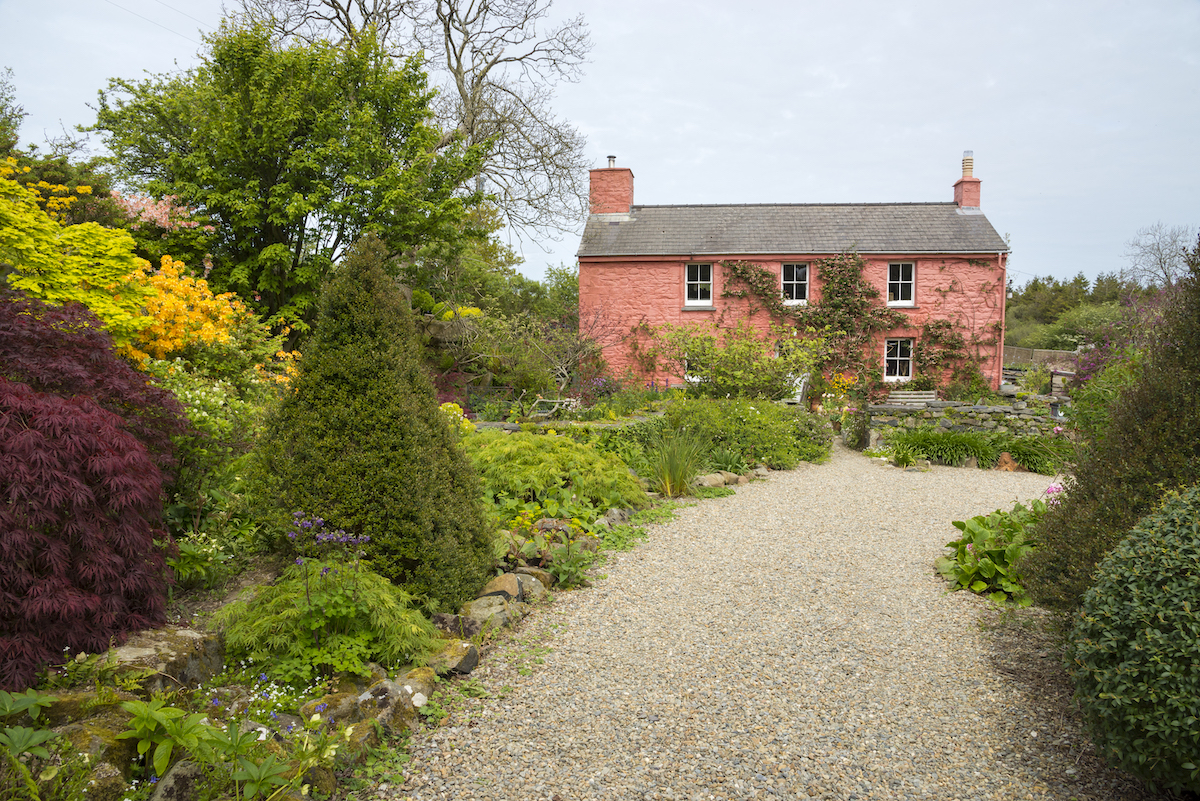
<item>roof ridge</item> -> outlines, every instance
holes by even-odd
[[[934,202],[874,202],[852,203],[745,203],[737,204],[733,203],[713,204],[634,204],[632,209],[693,208],[736,208],[749,207],[753,208],[774,207],[831,207],[872,206],[955,206],[954,201]]]

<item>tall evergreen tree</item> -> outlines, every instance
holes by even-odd
[[[455,608],[483,585],[490,563],[490,541],[482,507],[480,483],[438,406],[432,385],[422,366],[410,310],[394,279],[385,274],[386,247],[376,238],[367,238],[356,245],[323,290],[313,337],[306,349],[292,392],[269,422],[260,446],[262,487],[286,514],[298,509],[324,518],[328,527],[371,537],[366,552],[373,569],[412,592],[437,600],[445,608]],[[309,543],[296,543],[302,554]]]

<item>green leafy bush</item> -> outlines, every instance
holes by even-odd
[[[1086,593],[1070,639],[1070,669],[1083,717],[1100,755],[1150,783],[1173,792],[1200,792],[1200,553],[1200,489],[1199,485],[1168,499],[1159,510],[1144,517],[1097,568],[1093,585]]]
[[[765,401],[752,401],[739,399],[681,400],[667,409],[666,418],[671,428],[692,430],[718,447],[725,447],[738,451],[749,461],[762,462],[774,469],[791,469],[801,461],[820,462],[828,458],[833,434],[818,417],[802,410]]]
[[[306,686],[316,679],[338,673],[368,674],[367,663],[372,661],[385,665],[424,661],[436,651],[439,641],[433,625],[411,606],[412,597],[360,563],[336,560],[300,559],[273,584],[261,587],[252,599],[235,602],[220,610],[215,621],[224,628],[227,649],[232,659],[247,657],[260,665],[274,680],[294,686]]]
[[[618,458],[566,437],[536,435],[522,432],[507,433],[482,430],[462,440],[464,448],[483,481],[485,497],[502,509],[506,500],[513,502],[509,507],[516,513],[520,504],[534,503],[546,507],[550,501],[569,510],[571,501],[589,504],[600,510],[611,508],[641,508],[649,504],[649,499],[626,465]]]
[[[793,330],[774,325],[766,337],[742,319],[734,326],[706,325],[666,326],[657,333],[658,355],[675,375],[686,375],[690,380],[689,395],[706,398],[740,397],[773,400],[793,396],[800,376],[814,371],[824,352],[824,340],[820,338],[802,340],[796,337]]]
[[[432,313],[435,306],[435,302],[433,296],[427,291],[418,288],[413,290],[411,304],[413,309],[427,314]]]
[[[1012,601],[1020,606],[1028,606],[1031,602],[1023,587],[1015,565],[1022,556],[1036,545],[1032,537],[1037,524],[1047,512],[1047,502],[1034,499],[1028,507],[1018,502],[1010,512],[998,510],[986,516],[977,516],[965,521],[953,521],[953,525],[962,532],[962,537],[945,545],[954,552],[936,560],[935,566],[939,573],[954,584],[954,589],[969,589],[974,593],[984,594],[997,603]]]
[[[384,273],[385,248],[376,240],[364,240],[348,255],[323,293],[313,338],[308,344],[291,392],[267,422],[257,453],[256,496],[269,506],[278,530],[286,530],[293,509],[320,509],[331,525],[370,539],[364,548],[373,570],[410,591],[455,610],[484,584],[491,566],[491,535],[486,523],[478,480],[439,404],[419,358],[421,347],[414,334],[413,319],[394,280]]]
[[[1200,481],[1200,245],[1189,254],[1190,275],[1179,282],[1159,324],[1154,326],[1144,360],[1132,384],[1119,391],[1108,410],[1109,418],[1078,457],[1067,481],[1062,502],[1048,514],[1038,535],[1044,546],[1031,554],[1023,568],[1030,592],[1039,603],[1065,610],[1075,610],[1092,581],[1094,568],[1142,516],[1154,508],[1165,491],[1187,487]]]

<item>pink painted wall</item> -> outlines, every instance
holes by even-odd
[[[629,351],[630,330],[643,320],[651,325],[720,322],[731,323],[745,315],[749,300],[721,297],[724,286],[720,261],[749,260],[779,275],[782,263],[805,262],[809,264],[809,301],[820,299],[821,273],[816,261],[829,255],[797,254],[756,258],[734,254],[692,260],[682,257],[627,257],[581,258],[579,266],[581,325],[587,320],[594,327],[612,372],[619,377],[629,371],[641,374]],[[909,318],[909,324],[882,335],[876,345],[878,366],[883,367],[884,339],[891,337],[919,337],[921,327],[931,319],[951,319],[966,338],[995,339],[995,344],[980,348],[981,370],[995,389],[1000,384],[1005,292],[1004,254],[960,254],[934,257],[899,254],[865,254],[864,277],[880,290],[881,298],[886,298],[888,263],[901,261],[915,263],[915,307],[899,307]],[[688,261],[713,264],[713,310],[703,310],[684,306],[684,275]],[[749,318],[756,327],[766,332],[771,320],[764,311]],[[679,382],[679,376],[642,375],[645,380]]]

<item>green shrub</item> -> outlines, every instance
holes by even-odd
[[[300,688],[318,679],[341,673],[368,675],[368,661],[387,666],[425,661],[441,644],[434,626],[411,606],[412,597],[363,565],[341,559],[322,560],[298,558],[275,583],[261,587],[253,598],[228,605],[219,612],[215,621],[224,628],[227,650],[233,659],[248,657],[276,681]]]
[[[293,509],[320,510],[332,526],[371,539],[364,548],[374,570],[417,595],[426,596],[452,610],[473,596],[485,581],[491,566],[491,538],[484,514],[478,480],[438,404],[432,385],[420,362],[420,345],[414,334],[412,317],[396,284],[383,270],[384,248],[377,240],[364,240],[348,255],[324,290],[312,339],[307,346],[292,391],[268,421],[258,449],[257,496],[273,502],[276,523],[282,532]]]
[[[1024,589],[1015,565],[1021,557],[1036,545],[1032,538],[1036,525],[1047,512],[1047,501],[1033,500],[1028,507],[1018,502],[1010,512],[998,510],[987,516],[977,516],[966,521],[953,521],[953,525],[962,532],[962,537],[945,545],[954,552],[936,560],[935,566],[940,574],[955,585],[954,590],[969,589],[973,592],[987,595],[993,602],[1002,603],[1011,601],[1020,606],[1028,606],[1031,602]]]
[[[1171,792],[1200,792],[1200,537],[1200,489],[1199,485],[1168,499],[1159,510],[1143,518],[1097,568],[1093,585],[1086,593],[1070,641],[1070,669],[1084,720],[1101,755],[1142,779]]]
[[[735,326],[699,325],[666,326],[657,333],[658,356],[665,362],[667,371],[680,376],[686,375],[690,379],[689,395],[705,398],[739,397],[772,400],[794,396],[799,376],[814,372],[825,350],[824,339],[798,339],[792,330],[775,325],[766,337],[741,319]]]
[[[413,290],[411,304],[413,309],[427,314],[432,313],[435,303],[433,296],[427,291],[418,288]]]
[[[481,477],[486,498],[512,516],[523,509],[525,504],[539,504],[544,510],[554,504],[550,517],[564,516],[561,510],[573,510],[572,504],[590,506],[602,511],[612,507],[641,508],[650,504],[645,492],[620,459],[566,437],[537,435],[521,432],[507,433],[491,430],[481,430],[463,440],[466,452]]]
[[[1180,281],[1159,325],[1155,326],[1141,367],[1131,385],[1119,391],[1107,411],[1109,416],[1079,455],[1067,482],[1062,502],[1047,515],[1038,535],[1044,546],[1030,554],[1023,569],[1030,592],[1039,603],[1065,610],[1076,609],[1091,582],[1095,567],[1140,518],[1154,508],[1165,491],[1190,486],[1200,481],[1200,246],[1189,255],[1190,275]]]
[[[774,469],[791,469],[801,461],[820,462],[828,458],[833,435],[824,422],[814,415],[794,407],[787,407],[770,402],[735,399],[681,400],[667,409],[666,418],[671,428],[692,430],[718,447],[725,447],[738,451],[747,461],[762,462]]]

